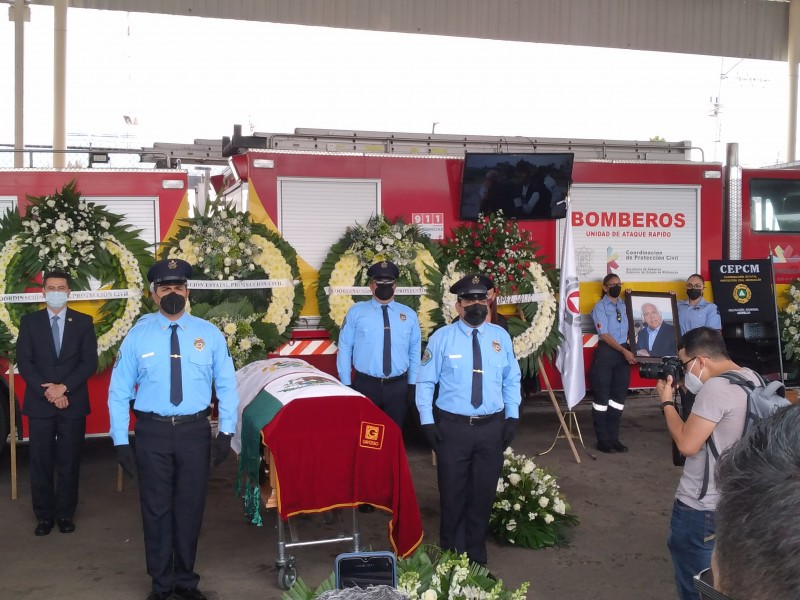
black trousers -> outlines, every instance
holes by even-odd
[[[462,420],[455,420],[440,411],[437,417],[438,430],[442,437],[437,454],[437,469],[441,516],[440,529],[440,548],[467,554],[472,561],[485,565],[487,561],[486,539],[490,514],[503,464],[503,449],[502,439],[504,420],[502,414],[479,425],[472,425]]]
[[[86,417],[68,418],[58,414],[56,416],[43,418],[29,417],[29,440],[31,495],[34,512],[38,520],[74,518],[78,500],[79,478],[81,451],[85,435]]]
[[[356,371],[352,388],[368,398],[394,421],[402,431],[409,406],[408,397],[408,382],[405,376],[382,383],[379,379],[368,377]]]
[[[608,444],[619,440],[619,433],[621,416],[630,383],[630,365],[622,354],[604,342],[600,342],[597,347],[589,373],[589,377],[594,395],[592,411],[593,423],[598,442],[602,444]]]
[[[210,425],[207,419],[176,425],[161,421],[138,419],[135,426],[137,462],[147,570],[153,582],[153,591],[161,593],[172,591],[174,585],[196,589],[200,576],[194,572],[197,544],[201,528],[206,497],[210,463]]]

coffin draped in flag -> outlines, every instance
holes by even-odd
[[[563,342],[559,347],[555,364],[561,375],[568,408],[571,409],[583,399],[586,393],[580,314],[580,295],[572,233],[571,208],[568,208],[562,248],[562,260],[560,277],[558,315],[560,332],[563,337]]]

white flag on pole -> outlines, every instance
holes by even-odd
[[[580,314],[580,295],[572,233],[571,216],[571,209],[568,205],[562,250],[562,259],[560,276],[558,314],[559,318],[559,330],[563,337],[563,341],[557,352],[556,366],[561,374],[567,405],[570,410],[584,398],[586,392]]]

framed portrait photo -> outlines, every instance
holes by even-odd
[[[680,328],[678,318],[677,303],[675,294],[671,292],[647,292],[627,291],[625,298],[626,306],[629,318],[629,342],[631,350],[639,361],[647,362],[651,359],[659,359],[665,356],[676,356],[678,343],[680,339]]]

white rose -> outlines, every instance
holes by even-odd
[[[428,589],[422,594],[421,599],[422,600],[437,600],[437,593],[432,589]]]
[[[521,507],[519,503],[515,503],[513,506],[513,509],[516,511],[520,511]]]
[[[552,523],[555,520],[552,514],[546,514],[544,518],[545,523],[548,524]]]
[[[540,497],[538,502],[541,507],[544,508],[548,506],[549,502],[549,498],[545,497],[547,496],[544,496]]]
[[[521,476],[519,474],[515,473],[511,473],[508,477],[509,482],[513,485],[517,485],[521,480]]]

